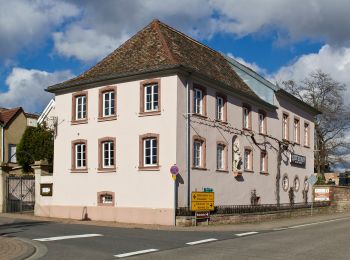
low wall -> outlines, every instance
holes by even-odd
[[[274,212],[254,213],[250,214],[232,215],[214,215],[210,216],[210,220],[209,225],[221,224],[233,224],[254,223],[279,219],[294,217],[303,216],[307,216],[311,215],[311,208],[299,209],[289,210]],[[177,216],[177,226],[191,226],[195,225],[195,221],[194,216]],[[313,208],[313,214],[329,214],[339,212],[337,206],[327,206],[325,207],[321,207]],[[350,208],[346,210],[350,212]]]

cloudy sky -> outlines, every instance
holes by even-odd
[[[193,0],[106,0],[102,1],[88,0],[0,0],[0,106],[9,107],[22,106],[29,112],[40,112],[52,96],[42,90],[48,86],[65,80],[79,74],[90,67],[155,18],[168,24],[219,51],[233,56],[273,81],[280,81],[288,79],[300,80],[316,69],[321,69],[330,74],[337,80],[350,86],[350,1],[346,0]],[[350,90],[346,95],[350,98]]]

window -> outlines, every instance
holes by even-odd
[[[87,141],[85,140],[79,139],[81,140],[76,140],[72,142],[72,170],[75,171],[85,171],[87,168]]]
[[[311,146],[310,145],[310,128],[308,123],[305,123],[304,126],[304,145],[307,147]]]
[[[227,170],[227,154],[226,145],[224,143],[220,142],[218,143],[217,144],[217,170],[221,170],[223,171]]]
[[[97,192],[97,205],[100,206],[114,206],[115,200],[115,196],[114,192],[107,191]]]
[[[139,168],[144,169],[154,169],[159,168],[159,135],[155,134],[145,134],[147,135],[140,136],[140,163]]]
[[[196,85],[194,85],[194,95],[193,108],[193,112],[196,114],[206,116],[206,95],[205,90],[203,87]]]
[[[296,192],[299,191],[300,185],[300,181],[297,175],[294,179],[294,184],[293,182],[294,189]]]
[[[218,95],[216,98],[216,119],[220,121],[226,122],[226,98],[223,97]]]
[[[115,165],[115,138],[110,137],[107,137],[99,139],[99,169],[100,171],[109,170],[115,170],[116,166]]]
[[[87,92],[83,91],[82,92],[74,93],[72,96],[72,123],[86,123],[87,121],[87,116],[88,112],[87,109],[88,103],[88,99]]]
[[[285,140],[289,140],[289,117],[288,115],[284,113],[282,119],[282,138]]]
[[[194,137],[193,146],[193,167],[196,168],[204,168],[206,167],[205,163],[206,165],[205,159],[206,161],[205,150],[205,139],[198,136],[196,136]]]
[[[160,84],[160,80],[158,79],[151,79],[153,80],[149,80],[143,81],[141,82],[140,91],[140,98],[141,96],[140,105],[140,113],[141,115],[146,114],[146,115],[153,114],[159,114],[160,112],[160,102],[161,104],[160,97],[160,89],[161,91]]]
[[[295,118],[294,121],[294,126],[293,124],[294,132],[294,142],[298,144],[300,143],[300,123],[299,119]]]
[[[114,86],[106,86],[108,87],[101,88],[99,91],[99,121],[109,120],[117,118],[116,117],[116,87]]]
[[[245,105],[243,107],[243,128],[246,129],[251,130],[251,110],[249,106]]]
[[[267,173],[268,171],[268,158],[267,153],[266,151],[262,151],[261,153],[260,162],[260,171],[263,173]]]
[[[267,128],[266,123],[266,113],[263,111],[259,111],[258,117],[259,131],[260,134],[265,134],[267,133],[266,126]]]
[[[284,191],[287,191],[289,187],[289,180],[287,175],[285,174],[282,179],[282,187]]]
[[[8,152],[9,150],[8,157],[8,161],[11,163],[17,163],[16,154],[16,145],[14,144],[9,144],[8,147],[9,147]]]
[[[252,150],[250,148],[246,148],[244,151],[244,170],[247,171],[252,171],[253,169],[253,160],[252,156],[253,158]]]

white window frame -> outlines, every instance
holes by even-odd
[[[159,109],[159,88],[158,83],[154,83],[152,84],[144,85],[144,112],[151,112],[158,111]],[[148,90],[150,90],[150,93],[148,93]]]
[[[310,146],[310,125],[309,123],[305,123],[304,126],[304,145],[308,147]]]
[[[195,88],[194,91],[194,113],[199,114],[203,114],[203,91],[201,89]]]
[[[87,111],[86,102],[86,95],[83,95],[75,97],[75,119],[78,120],[82,120],[86,119],[86,109]]]
[[[217,111],[216,118],[217,120],[224,121],[225,117],[224,115],[225,111],[224,110],[225,102],[223,97],[219,96],[217,96],[216,103],[216,113]]]
[[[266,126],[265,122],[266,118],[264,117],[266,117],[264,113],[260,112],[259,112],[258,116],[259,124],[259,133],[264,134],[266,133]]]
[[[300,143],[300,120],[298,118],[294,118],[293,126],[294,130],[294,142],[298,144]]]
[[[202,167],[203,162],[202,161],[203,146],[203,142],[199,140],[194,140],[193,147],[193,166],[198,168]]]
[[[225,146],[226,145],[218,143],[220,144],[217,144],[217,169],[220,170],[225,170]]]
[[[147,167],[152,166],[157,166],[158,164],[158,141],[156,137],[149,137],[151,138],[147,138],[143,139],[143,166]],[[147,157],[151,158],[150,159],[150,163],[147,163]],[[149,150],[149,155],[147,154],[147,150]],[[153,160],[155,157],[155,163],[154,160]],[[155,152],[154,154],[154,150],[155,148]]]
[[[289,116],[287,114],[283,114],[282,119],[282,138],[286,140],[289,140],[289,123],[288,125],[289,120]]]
[[[102,106],[103,112],[103,117],[106,117],[115,115],[115,91],[107,91],[102,93],[103,96],[102,100],[103,104]],[[107,105],[106,107],[106,103],[108,103]]]
[[[86,144],[84,143],[78,143],[74,145],[75,159],[75,168],[78,169],[85,169],[86,167]],[[78,147],[80,147],[80,152],[78,151]],[[79,160],[81,165],[79,167]],[[78,154],[79,155],[80,153],[80,158],[79,158]]]
[[[243,107],[243,128],[248,129],[250,129],[250,109],[248,107],[244,106]]]
[[[11,163],[17,163],[16,149],[16,145],[14,144],[9,144],[8,147],[9,154],[8,155],[8,161]],[[14,150],[14,154],[13,152]]]
[[[113,168],[115,164],[114,160],[115,146],[113,141],[104,141],[101,143],[102,147],[102,162],[103,168]],[[106,151],[107,153],[107,158],[106,155]],[[107,163],[106,165],[106,161],[107,159]]]
[[[252,171],[253,170],[252,167],[253,160],[252,159],[252,150],[250,149],[245,149],[244,152],[244,170]]]

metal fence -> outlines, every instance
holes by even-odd
[[[25,176],[7,176],[7,200],[6,205],[7,203],[6,210],[8,212],[16,212],[33,211],[35,202],[35,181],[34,176],[30,175]]]
[[[227,205],[215,206],[214,211],[211,211],[210,215],[234,215],[254,213],[261,213],[282,211],[311,208],[312,203],[296,203],[292,204],[288,203],[278,204],[270,204],[248,205]],[[194,211],[187,207],[179,207],[176,212],[177,216],[190,216],[194,215]],[[326,207],[331,205],[329,201],[324,202],[314,202],[312,207]]]

